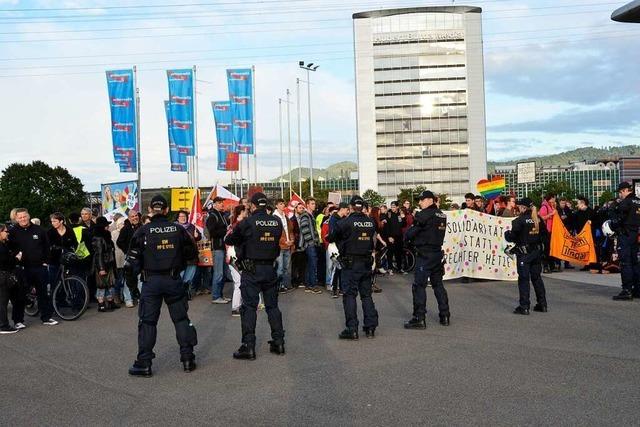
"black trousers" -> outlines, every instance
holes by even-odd
[[[193,349],[197,344],[197,336],[195,328],[188,318],[188,302],[187,293],[183,283],[180,279],[174,279],[169,276],[150,276],[147,281],[143,283],[139,306],[138,343],[139,348],[137,361],[150,363],[155,356],[153,352],[157,335],[157,325],[163,301],[167,304],[168,310],[176,331],[177,340],[180,346],[181,361],[193,359]]]
[[[417,257],[415,269],[414,282],[412,286],[413,302],[413,316],[418,319],[424,320],[426,316],[426,308],[427,298],[426,291],[427,281],[430,280],[433,291],[438,304],[439,314],[444,315],[450,315],[448,296],[443,283],[442,251],[426,253]]]
[[[9,326],[8,315],[8,303],[11,302],[12,306],[12,317],[13,323],[24,323],[24,318],[25,290],[21,280],[12,272],[0,271],[0,327],[5,327]],[[14,278],[9,278],[11,274]]]
[[[389,243],[389,269],[393,268],[394,261],[397,271],[403,270],[404,265],[404,252],[403,239],[402,234],[398,236],[390,236],[394,239],[394,243]]]
[[[622,288],[630,293],[640,293],[640,265],[638,261],[638,253],[639,249],[635,232],[629,234],[619,235],[617,241],[617,250],[620,262]]]
[[[265,265],[261,264],[255,266],[255,272],[242,271],[240,288],[242,299],[242,305],[240,309],[242,334],[242,343],[250,347],[255,347],[256,339],[255,332],[257,317],[257,308],[259,301],[259,295],[262,291],[266,311],[271,330],[271,338],[278,343],[282,343],[284,339],[284,333],[282,321],[282,314],[278,307],[278,299],[277,276],[276,268],[272,265]]]
[[[363,314],[363,329],[375,329],[378,325],[378,314],[372,298],[372,272],[370,262],[356,261],[348,268],[343,268],[340,274],[343,294],[343,304],[347,329],[357,331],[359,324],[357,314],[357,305],[356,298],[359,293],[361,301]]]
[[[522,308],[530,308],[530,283],[532,284],[536,295],[537,303],[546,306],[547,304],[545,287],[541,276],[542,270],[542,262],[543,254],[541,250],[535,250],[526,254],[517,254],[517,264],[519,295],[519,303]]]
[[[40,317],[43,322],[52,318],[53,314],[53,307],[50,292],[47,285],[49,281],[48,272],[48,268],[44,266],[26,266],[23,268],[18,270],[19,275],[24,284],[24,288],[26,292],[30,291],[31,287],[35,287],[37,295],[38,307],[40,311]],[[52,291],[55,284],[54,282],[51,286],[51,291]]]

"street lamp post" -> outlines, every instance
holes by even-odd
[[[310,165],[309,169],[310,173],[310,193],[313,198],[314,193],[313,174],[313,165],[312,124],[311,108],[310,87],[311,84],[310,79],[310,70],[315,72],[318,68],[320,66],[313,63],[309,63],[305,65],[305,61],[299,61],[299,67],[307,71],[307,82],[306,80],[308,91],[308,110],[309,132],[309,157]]]
[[[279,131],[280,153],[280,178],[281,198],[284,198],[284,192],[283,169],[283,143],[282,120],[282,99],[278,97],[279,117]]]

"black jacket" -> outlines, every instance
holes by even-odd
[[[63,250],[73,252],[77,249],[78,244],[73,228],[65,226],[65,233],[61,236],[56,229],[52,228],[47,231],[47,236],[50,246],[49,259],[49,263],[55,265],[60,264],[60,257],[62,254]]]
[[[106,271],[116,268],[115,259],[115,246],[111,238],[110,232],[97,228],[93,228],[93,235],[92,243],[93,251],[93,272]]]
[[[587,221],[593,221],[595,214],[591,207],[587,207],[587,209],[583,211],[578,209],[574,214],[574,227],[575,233],[580,233]]]
[[[16,265],[17,261],[15,257],[15,253],[10,249],[8,242],[0,242],[0,271],[7,271],[11,272],[15,270]]]
[[[406,222],[405,218],[400,218],[400,210],[396,213],[390,210],[386,214],[386,222],[384,226],[384,235],[387,237],[391,237],[395,238],[402,237],[402,230],[405,226]]]
[[[28,227],[24,228],[18,225],[12,226],[9,230],[9,237],[10,247],[15,253],[22,252],[21,264],[26,267],[31,267],[40,266],[48,262],[49,254],[49,245],[46,233],[41,227],[30,223]]]
[[[121,250],[125,253],[128,251],[131,241],[135,232],[140,228],[141,224],[139,223],[135,226],[130,223],[129,219],[125,219],[125,224],[121,230],[119,235],[116,241],[116,244],[120,250]]]
[[[215,209],[211,209],[207,218],[206,225],[212,245],[212,250],[224,250],[224,238],[227,233],[228,222],[223,214]]]

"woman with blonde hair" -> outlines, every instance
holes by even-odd
[[[505,232],[505,239],[516,244],[513,251],[516,255],[518,276],[519,304],[514,310],[514,314],[525,315],[530,314],[530,283],[533,287],[538,302],[532,310],[539,312],[547,312],[546,290],[542,278],[542,264],[544,253],[544,242],[546,241],[547,229],[538,214],[537,210],[530,198],[524,198],[516,202],[520,215],[512,221],[512,229]]]

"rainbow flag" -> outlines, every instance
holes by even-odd
[[[477,188],[480,194],[485,198],[489,200],[496,198],[502,194],[506,187],[506,182],[504,177],[498,176],[494,176],[491,181],[486,179],[480,180],[477,184]]]

